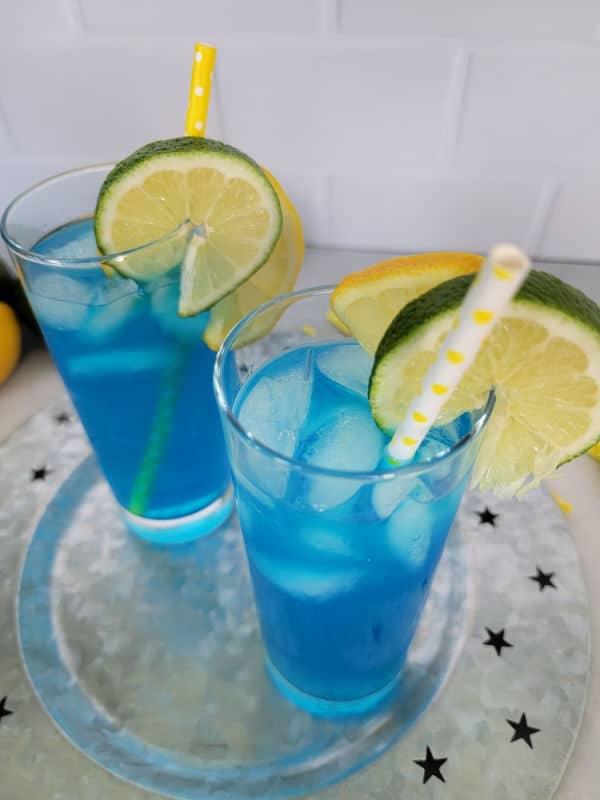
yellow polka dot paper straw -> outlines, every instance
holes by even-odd
[[[421,392],[410,405],[405,418],[396,431],[388,447],[388,457],[394,464],[410,461],[421,443],[436,420],[443,406],[474,360],[481,346],[502,314],[503,310],[521,286],[531,268],[530,260],[522,250],[510,244],[499,244],[492,248],[477,277],[472,283],[460,309],[458,323],[447,335],[441,347],[436,360],[425,377]]]
[[[190,136],[204,136],[207,122],[208,112],[216,55],[216,49],[209,44],[195,43],[194,56],[186,121],[186,134]]]

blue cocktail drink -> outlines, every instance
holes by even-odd
[[[68,387],[101,466],[120,504],[131,512],[159,520],[184,517],[210,505],[227,490],[228,474],[221,428],[212,391],[211,378],[215,354],[201,340],[207,314],[184,319],[177,316],[178,285],[175,275],[146,284],[103,274],[102,268],[92,268],[80,277],[63,270],[31,265],[28,270],[27,293],[54,359]],[[72,223],[45,237],[33,248],[37,254],[58,257],[93,257],[96,253],[92,219]]]
[[[431,430],[413,465],[392,469],[385,458],[387,439],[372,419],[367,392],[372,359],[354,342],[338,339],[323,325],[328,292],[299,293],[295,302],[280,302],[283,315],[275,332],[259,345],[240,346],[235,336],[249,338],[248,330],[261,314],[240,325],[226,342],[217,362],[216,387],[223,415],[240,516],[270,673],[278,686],[295,702],[316,713],[352,713],[370,709],[394,689],[415,632],[445,543],[469,477],[489,408],[463,415],[449,425]],[[294,319],[321,329],[316,337],[305,336],[303,342],[290,349],[290,332],[302,328]]]
[[[103,471],[131,529],[148,540],[169,544],[190,540],[214,528],[228,516],[232,504],[227,459],[211,381],[215,353],[201,340],[208,313],[184,319],[178,316],[179,266],[154,279],[142,282],[120,276],[99,256],[93,230],[93,216],[76,218],[78,212],[90,211],[107,168],[94,168],[61,176],[41,185],[42,197],[36,201],[36,191],[24,196],[5,215],[6,231],[12,240],[23,232],[25,250],[12,255],[51,353],[72,398]],[[27,229],[21,224],[25,216],[33,218]],[[137,259],[144,256],[144,248],[137,249]]]

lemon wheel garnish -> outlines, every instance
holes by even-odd
[[[282,228],[278,241],[265,264],[247,280],[232,292],[220,300],[211,308],[209,320],[203,338],[208,346],[216,350],[232,327],[248,313],[261,304],[280,295],[287,294],[293,289],[304,259],[304,240],[301,220],[297,211],[282,187],[272,174],[264,170],[279,199],[282,212]],[[276,323],[278,315],[274,310],[271,314],[263,314],[246,330],[242,344],[265,335]]]
[[[367,352],[374,353],[383,334],[394,317],[408,302],[442,282],[460,275],[469,274],[479,270],[484,259],[477,254],[458,252],[433,252],[399,257],[381,262],[361,271],[350,274],[338,285],[332,295],[330,321],[343,332],[349,332]]]

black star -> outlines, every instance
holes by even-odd
[[[508,719],[505,721],[515,730],[512,738],[511,743],[521,739],[525,741],[532,750],[533,746],[531,740],[531,736],[541,730],[528,725],[526,716],[523,712],[518,723]]]
[[[32,482],[40,480],[45,480],[50,471],[45,467],[40,468],[31,470],[31,480]]]
[[[489,645],[494,647],[498,656],[501,656],[503,647],[513,647],[513,645],[504,638],[505,629],[495,632],[486,627],[489,639],[482,644]]]
[[[440,781],[445,783],[445,779],[440,770],[443,765],[447,760],[447,758],[440,758],[436,759],[431,752],[430,748],[426,747],[426,756],[424,760],[414,760],[414,762],[424,770],[423,779],[423,785],[432,777],[436,777]]]
[[[534,576],[529,576],[530,580],[536,581],[539,585],[539,591],[543,591],[545,587],[557,588],[553,582],[554,572],[545,573],[538,567],[536,567],[537,574]]]
[[[8,716],[13,714],[14,713],[10,710],[5,708],[5,704],[7,700],[6,696],[0,700],[0,724],[3,717]]]
[[[495,528],[495,520],[499,515],[491,512],[487,506],[482,512],[476,512],[480,518],[480,525],[489,524]]]
[[[55,416],[55,421],[59,424],[64,424],[69,422],[70,420],[70,416],[66,412],[62,412]]]

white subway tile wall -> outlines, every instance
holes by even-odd
[[[346,242],[349,247],[381,247],[386,250],[397,248],[399,242],[410,241],[411,247],[419,250],[452,248],[459,249],[465,246],[479,251],[486,250],[496,241],[511,241],[529,249],[531,245],[530,222],[540,189],[535,181],[506,180],[501,178],[486,180],[417,176],[392,181],[366,179],[358,176],[338,178],[333,181],[331,230],[335,239]]]
[[[176,34],[189,36],[192,28],[200,40],[218,44],[213,35],[228,33],[292,33],[309,34],[318,32],[321,18],[321,0],[211,0],[169,0],[168,4],[163,2],[153,3],[143,0],[80,0],[85,27],[91,32],[114,33],[117,19],[120,33],[130,34]]]
[[[560,174],[569,169],[598,167],[600,118],[600,49],[598,45],[553,43],[551,47],[545,45],[517,43],[512,45],[508,59],[505,46],[495,42],[473,56],[464,96],[462,128],[457,150],[457,163],[459,167],[498,171],[517,170],[538,174]]]
[[[591,257],[600,260],[600,225],[598,221],[600,206],[600,179],[592,183],[582,183],[574,181],[561,186],[550,209],[549,218],[538,249],[542,255],[586,260]]]
[[[539,256],[600,261],[600,156],[600,4],[585,0],[505,0],[501,5],[491,0],[302,0],[175,0],[153,4],[143,0],[24,0],[0,3],[0,207],[33,181],[65,168],[119,158],[146,141],[182,133],[193,45],[196,38],[219,47],[207,133],[243,148],[278,175],[301,210],[309,244],[393,251],[448,247],[484,250],[497,239],[512,239]]]
[[[180,135],[184,126],[191,63],[190,50],[173,42],[150,42],[141,40],[130,46],[120,40],[87,41],[78,35],[71,40],[56,42],[37,41],[34,46],[2,48],[0,52],[0,99],[19,155],[71,155],[75,164],[117,159],[151,139]],[[209,117],[210,135],[219,137],[223,134],[218,125],[219,114],[213,106]]]
[[[588,39],[598,24],[598,8],[593,0],[531,0],[521,3],[511,0],[496,3],[490,0],[423,0],[414,3],[403,0],[342,0],[339,14],[340,28],[344,33],[367,34],[376,36],[433,37],[453,37],[457,38],[476,37],[491,40],[547,39],[554,40],[574,37]]]
[[[272,159],[304,169],[316,169],[325,174],[401,175],[403,170],[437,160],[443,128],[444,104],[453,63],[451,48],[441,47],[439,52],[428,53],[413,45],[400,44],[383,49],[339,43],[320,42],[317,38],[307,51],[306,43],[299,40],[266,51],[249,46],[224,45],[220,50],[219,85],[224,100],[224,122],[228,137],[266,164]]]
[[[63,33],[69,29],[70,12],[66,5],[66,0],[20,0],[13,2],[9,0],[4,0],[0,5],[0,35],[2,39],[2,48],[17,37],[24,39],[29,36],[40,34],[50,36]]]

